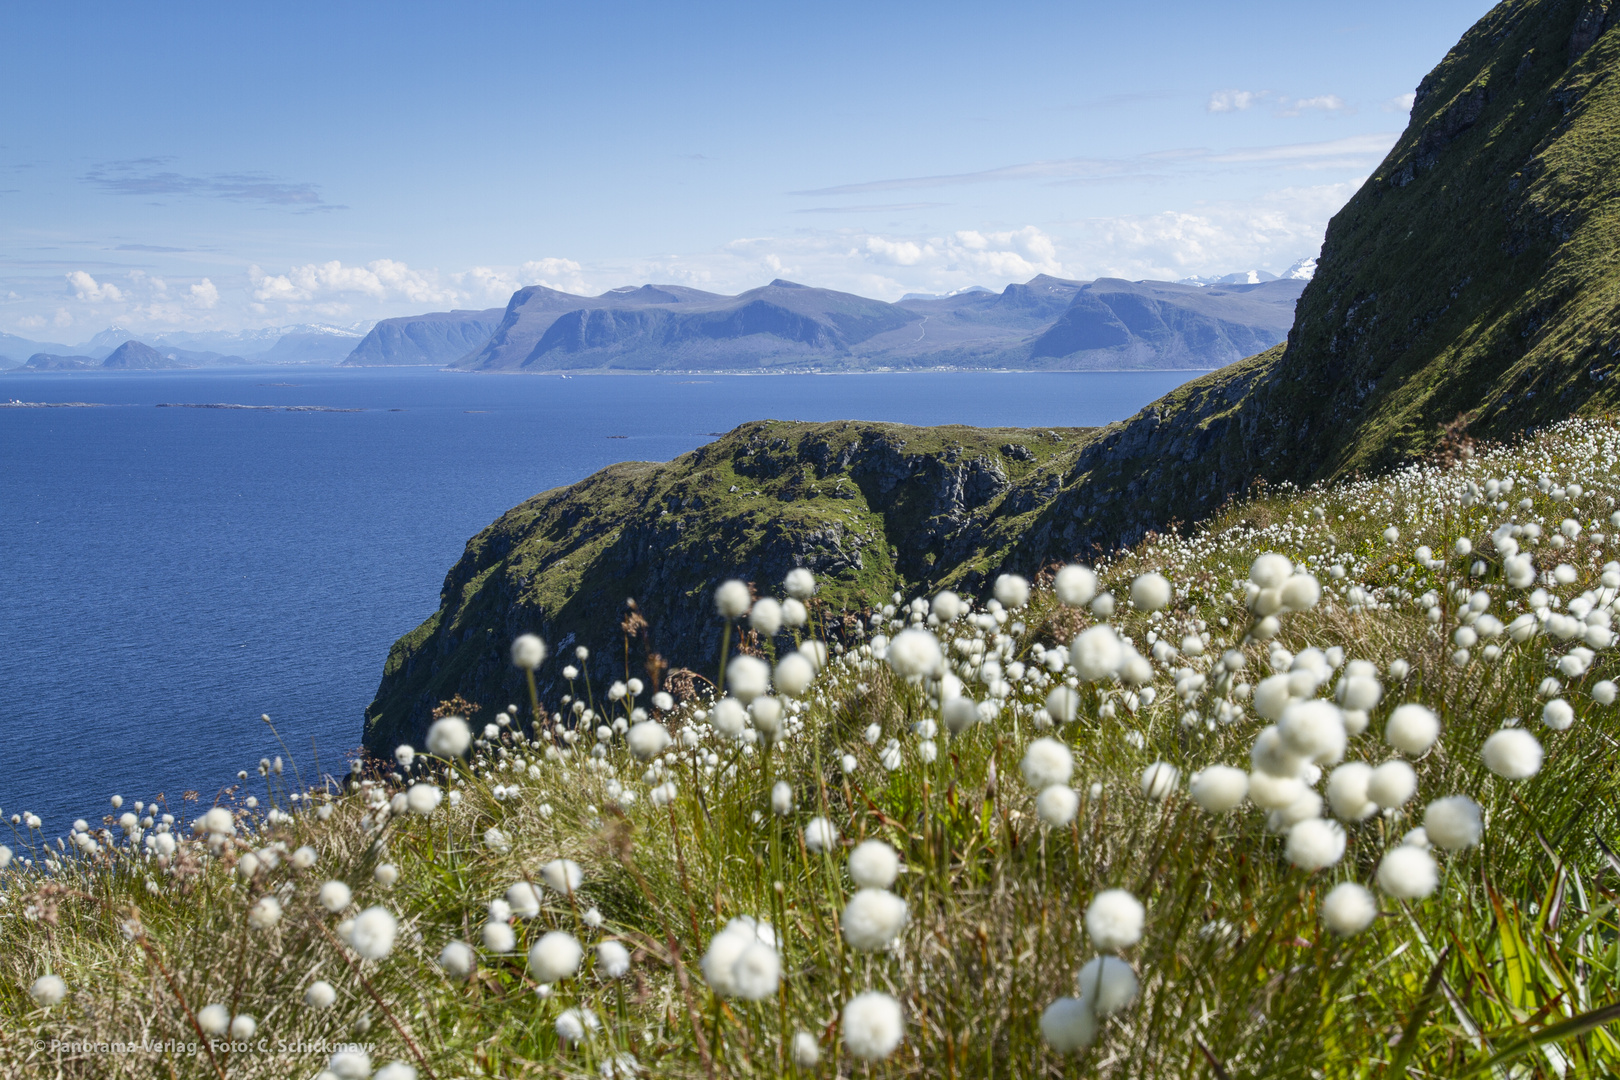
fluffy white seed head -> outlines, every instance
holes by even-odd
[[[850,878],[858,887],[885,889],[892,885],[898,876],[900,863],[897,851],[886,842],[878,839],[868,839],[855,846],[848,856],[847,865]]]
[[[1087,962],[1078,972],[1076,981],[1080,996],[1090,1004],[1097,1016],[1108,1016],[1127,1008],[1135,999],[1139,990],[1139,981],[1133,969],[1121,959],[1110,956],[1098,956]]]
[[[526,880],[513,883],[505,892],[505,902],[510,915],[523,919],[531,919],[537,917],[541,909],[542,897],[538,886]]]
[[[1073,756],[1068,746],[1057,740],[1047,736],[1031,741],[1019,765],[1026,784],[1033,789],[1040,790],[1052,785],[1067,785],[1073,773]]]
[[[1284,853],[1291,863],[1309,873],[1335,864],[1343,857],[1346,844],[1345,832],[1337,822],[1316,818],[1311,818],[1297,822],[1289,829]]]
[[[459,717],[449,716],[435,721],[429,729],[426,744],[430,753],[442,758],[456,758],[466,753],[471,741],[471,732],[465,720]]]
[[[1248,797],[1259,808],[1269,810],[1281,810],[1295,803],[1307,791],[1303,781],[1297,777],[1282,777],[1263,770],[1256,770],[1249,775]]]
[[[1036,812],[1040,821],[1047,826],[1057,828],[1066,827],[1075,820],[1079,806],[1079,795],[1071,788],[1064,785],[1051,785],[1042,790],[1036,800]]]
[[[1278,722],[1278,733],[1289,752],[1307,760],[1321,764],[1329,764],[1341,760],[1345,750],[1347,738],[1341,709],[1326,700],[1312,699],[1292,703],[1285,708]]]
[[[1088,1048],[1095,1040],[1098,1029],[1097,1019],[1089,1002],[1082,997],[1060,997],[1051,1003],[1043,1012],[1040,1019],[1040,1029],[1043,1040],[1056,1052],[1066,1054]]]
[[[656,757],[669,747],[672,741],[672,737],[662,723],[652,720],[645,720],[630,726],[627,735],[627,743],[632,753],[638,760],[649,761]]]
[[[618,979],[627,974],[631,966],[631,955],[624,945],[617,941],[602,941],[596,946],[597,962],[597,971],[607,978]]]
[[[1160,574],[1152,572],[1137,576],[1131,583],[1130,594],[1133,605],[1139,610],[1149,612],[1162,610],[1170,604],[1173,596],[1173,591],[1169,581]]]
[[[437,785],[426,783],[418,783],[412,785],[406,794],[407,809],[412,813],[421,816],[431,815],[439,806],[443,796],[442,790]]]
[[[795,1033],[792,1043],[792,1056],[795,1063],[799,1068],[804,1070],[813,1069],[820,1061],[821,1054],[819,1043],[815,1036],[809,1032],[801,1030]]]
[[[788,654],[779,661],[775,670],[775,685],[781,693],[794,698],[802,697],[813,679],[815,670],[810,661],[802,653],[794,652]]]
[[[337,913],[346,909],[350,904],[352,897],[352,891],[346,883],[335,880],[331,880],[324,883],[319,890],[318,897],[319,903],[330,912]]]
[[[709,721],[716,731],[729,738],[737,738],[741,735],[747,724],[748,715],[745,706],[734,697],[725,697],[715,704],[709,715]]]
[[[1283,609],[1287,611],[1302,612],[1314,608],[1321,599],[1321,588],[1319,582],[1313,575],[1305,573],[1295,573],[1288,577],[1279,588],[1279,600]]]
[[[202,819],[205,831],[214,835],[226,836],[233,835],[236,830],[233,816],[228,809],[221,807],[214,807],[205,813]]]
[[[547,887],[560,894],[567,895],[577,891],[583,880],[583,871],[581,865],[571,859],[559,858],[545,863],[540,870],[540,876]]]
[[[784,817],[793,813],[794,806],[793,789],[791,784],[783,780],[778,780],[773,784],[771,792],[771,802],[773,813]]]
[[[1557,731],[1567,730],[1573,725],[1575,718],[1574,710],[1568,702],[1561,698],[1556,698],[1547,702],[1543,709],[1542,721],[1547,728]]]
[[[1515,727],[1500,729],[1487,738],[1482,748],[1481,755],[1486,766],[1495,774],[1508,780],[1523,780],[1535,775],[1540,770],[1543,758],[1543,749],[1539,741],[1529,731]]]
[[[1166,762],[1156,761],[1145,768],[1139,779],[1143,795],[1152,800],[1162,800],[1175,790],[1179,782],[1180,773],[1176,767]]]
[[[1075,564],[1070,564],[1063,567],[1056,575],[1054,581],[1054,589],[1060,602],[1067,606],[1077,608],[1084,607],[1095,597],[1097,590],[1097,580],[1095,574],[1086,566]]]
[[[1401,844],[1388,851],[1382,860],[1377,872],[1377,883],[1384,892],[1396,898],[1414,900],[1429,896],[1438,885],[1438,871],[1434,860],[1426,851],[1411,845]]]
[[[774,638],[782,627],[782,608],[780,602],[767,597],[755,602],[749,616],[750,627],[764,638]]]
[[[817,586],[813,572],[806,568],[801,567],[790,570],[784,579],[783,590],[786,595],[800,601],[808,600],[815,594]]]
[[[715,590],[715,602],[717,613],[728,619],[737,619],[746,614],[751,606],[752,598],[748,586],[741,581],[732,579],[723,583]]]
[[[949,623],[960,617],[966,610],[966,605],[955,592],[945,590],[936,595],[931,604],[931,613],[939,618],[941,623]]]
[[[227,1007],[221,1004],[216,1003],[205,1006],[196,1013],[198,1024],[205,1033],[212,1035],[223,1035],[228,1029],[230,1022],[230,1013]]]
[[[790,597],[782,602],[783,624],[790,628],[800,628],[807,624],[809,617],[808,610],[803,602],[798,599]]]
[[[1437,739],[1440,729],[1440,723],[1437,715],[1424,706],[1412,702],[1395,707],[1387,721],[1385,735],[1388,744],[1409,757],[1417,757],[1427,752]]]
[[[941,704],[941,719],[947,730],[954,735],[959,735],[973,726],[979,720],[976,704],[972,698],[964,696],[946,698]]]
[[[1411,765],[1401,759],[1392,759],[1372,769],[1367,779],[1366,791],[1367,797],[1381,808],[1391,809],[1401,807],[1415,795],[1417,787],[1417,775]]]
[[[732,695],[745,705],[768,692],[770,680],[770,666],[764,661],[751,655],[739,655],[730,659],[726,672],[726,684]]]
[[[1347,822],[1356,822],[1364,820],[1376,813],[1380,806],[1368,796],[1368,784],[1373,772],[1373,768],[1363,762],[1353,761],[1339,765],[1330,773],[1326,788],[1327,801],[1335,817]]]
[[[249,922],[254,928],[264,930],[272,928],[280,922],[283,913],[281,904],[275,896],[266,895],[257,900],[250,909],[248,916]]]
[[[911,628],[898,633],[888,645],[888,661],[895,672],[904,678],[930,678],[937,677],[943,665],[943,653],[939,643],[932,633],[920,628]]]
[[[356,953],[367,959],[379,960],[388,956],[393,949],[398,923],[393,914],[381,906],[374,906],[360,913],[354,920],[349,935],[349,943]]]
[[[857,891],[848,902],[841,917],[841,924],[847,943],[856,951],[871,952],[884,948],[899,935],[908,920],[908,909],[905,901],[888,890],[880,888],[864,888]]]
[[[1095,946],[1100,950],[1111,951],[1129,947],[1140,940],[1145,919],[1145,908],[1128,890],[1112,889],[1098,893],[1092,900],[1085,913],[1085,926]]]
[[[575,974],[583,957],[583,947],[573,935],[562,931],[549,931],[531,946],[528,956],[528,970],[537,981],[543,983],[554,983]]]
[[[808,850],[814,853],[830,850],[835,847],[838,841],[839,833],[835,825],[825,817],[819,816],[811,819],[805,827],[803,835],[805,844]]]
[[[509,953],[516,947],[516,937],[511,927],[504,922],[490,921],[483,926],[481,935],[484,946],[492,952],[499,954]]]
[[[1066,685],[1059,685],[1048,694],[1044,705],[1053,722],[1060,725],[1072,722],[1078,717],[1080,696],[1077,690]]]
[[[554,1028],[561,1042],[571,1045],[580,1043],[591,1033],[600,1029],[600,1022],[593,1011],[587,1008],[575,1008],[566,1009],[559,1013],[554,1023]]]
[[[303,997],[306,1006],[316,1009],[326,1009],[335,1003],[337,994],[334,987],[329,983],[323,980],[316,980],[307,987]]]
[[[445,945],[438,956],[437,963],[447,976],[458,981],[468,979],[477,968],[476,953],[467,943],[457,940],[452,940]]]
[[[842,1036],[845,1046],[854,1057],[868,1062],[885,1059],[898,1047],[904,1036],[904,1019],[899,1001],[884,992],[866,992],[851,998],[842,1011]]]
[[[1293,571],[1293,566],[1290,560],[1284,556],[1276,553],[1266,553],[1257,557],[1251,565],[1249,580],[1261,589],[1280,587]]]
[[[1191,778],[1189,792],[1194,802],[1208,813],[1224,813],[1236,808],[1247,797],[1249,788],[1249,776],[1243,770],[1229,766],[1217,765],[1203,769]]]
[[[996,599],[1007,609],[1014,610],[1024,607],[1028,602],[1030,591],[1029,582],[1023,577],[1013,574],[1003,574],[998,577],[994,585],[993,592]]]
[[[513,640],[511,647],[511,658],[515,667],[529,671],[535,670],[544,660],[547,654],[546,645],[542,639],[532,634],[524,634]]]
[[[1430,842],[1448,850],[1458,850],[1477,844],[1481,838],[1483,827],[1481,808],[1473,799],[1462,795],[1454,795],[1430,801],[1425,811],[1423,827]]]
[[[1081,679],[1096,682],[1112,680],[1126,659],[1124,646],[1111,626],[1100,624],[1083,631],[1072,640],[1069,652],[1071,662]]]
[[[1332,889],[1322,900],[1322,913],[1324,921],[1330,931],[1340,936],[1350,936],[1367,928],[1377,916],[1378,911],[1376,899],[1370,891],[1355,882],[1343,882]]]
[[[756,939],[748,943],[734,961],[731,978],[734,996],[751,1001],[762,1001],[776,995],[780,983],[781,967],[779,956],[775,948]]]
[[[36,978],[30,986],[29,993],[32,1000],[39,1006],[48,1008],[59,1005],[66,995],[67,989],[64,979],[54,974],[47,974]],[[218,1007],[223,1011],[223,1007]]]

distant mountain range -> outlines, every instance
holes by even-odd
[[[346,358],[364,335],[361,328],[318,325],[299,325],[228,332],[168,332],[149,336],[138,342],[159,354],[164,363],[132,364],[122,362],[111,366],[127,368],[144,366],[205,367],[250,364],[309,363],[334,364]],[[138,340],[136,333],[120,327],[110,327],[78,346],[32,340],[0,332],[0,370],[27,368],[31,370],[86,370],[104,367],[107,359],[124,344]]]
[[[1305,281],[1298,277],[1250,283],[1206,285],[1102,279],[1085,283],[1042,275],[998,292],[976,287],[938,296],[911,294],[896,304],[782,280],[732,297],[669,284],[630,286],[589,298],[534,285],[517,291],[505,309],[438,313],[378,323],[344,363],[352,365],[431,364],[472,371],[603,371],[732,370],[743,371],[910,370],[945,367],[1047,369],[1212,368],[1283,341]]]

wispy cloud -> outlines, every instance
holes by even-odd
[[[117,246],[112,250],[159,253],[177,253],[189,251],[188,248],[141,244],[122,244]]]
[[[898,212],[943,207],[951,204],[941,202],[913,202],[909,203],[869,204],[842,206],[830,206],[803,208],[794,211],[798,213],[827,213],[834,214],[855,213]]]
[[[1385,102],[1383,106],[1384,110],[1389,112],[1410,113],[1415,101],[1415,93],[1408,92],[1394,97]]]
[[[1359,135],[1324,141],[1232,149],[1207,155],[1202,160],[1223,164],[1269,163],[1325,167],[1340,164],[1351,167],[1361,163],[1374,163],[1382,158],[1399,137],[1399,132],[1382,132]]]
[[[790,192],[800,196],[828,196],[984,183],[1025,179],[1055,179],[1106,175],[1125,170],[1125,162],[1102,159],[1072,158],[1025,163],[972,172],[888,179]]]
[[[1282,117],[1296,117],[1308,110],[1314,110],[1330,113],[1348,113],[1353,111],[1341,96],[1334,94],[1328,94],[1304,98],[1282,97],[1275,115]]]
[[[1207,112],[1222,113],[1246,110],[1268,97],[1272,92],[1268,90],[1255,91],[1236,89],[1213,91],[1206,105]]]
[[[109,194],[146,197],[183,196],[211,198],[285,208],[304,213],[348,209],[343,205],[326,202],[314,183],[289,181],[273,175],[255,172],[214,174],[205,176],[187,175],[165,168],[174,161],[170,158],[143,158],[97,165],[81,179]]]

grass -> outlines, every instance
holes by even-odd
[[[1456,656],[1470,595],[1483,591],[1493,617],[1614,609],[1620,570],[1605,571],[1620,480],[1620,427],[1573,420],[1511,447],[1449,446],[1456,463],[1418,465],[1374,481],[1257,494],[1185,537],[1153,536],[1095,570],[1120,604],[1111,622],[1145,654],[1163,641],[1146,687],[1081,682],[1079,718],[1047,730],[1040,710],[1062,673],[1042,666],[1044,653],[1100,619],[1091,609],[1064,607],[1043,582],[1016,612],[984,607],[938,631],[964,692],[981,701],[1000,691],[999,715],[955,736],[915,726],[939,719],[938,686],[902,678],[882,654],[912,609],[873,596],[878,625],[836,642],[832,661],[790,709],[786,736],[774,747],[722,737],[696,715],[710,703],[693,699],[661,714],[678,741],[652,764],[633,760],[620,733],[596,745],[591,728],[499,729],[465,760],[418,758],[405,782],[377,761],[355,789],[308,790],[272,768],[232,795],[239,833],[226,843],[190,839],[188,807],[173,832],[186,838],[166,866],[108,816],[93,855],[18,828],[12,865],[0,875],[0,1069],[13,1076],[315,1076],[335,1043],[369,1043],[374,1065],[399,1059],[426,1076],[661,1076],[1586,1077],[1620,1072],[1620,1044],[1607,1026],[1620,1000],[1615,712],[1599,684],[1617,672],[1610,646],[1576,677],[1554,666],[1579,646],[1554,635],[1485,637]],[[1315,663],[1313,648],[1375,663],[1386,693],[1346,756],[1376,764],[1392,754],[1380,736],[1395,705],[1419,701],[1442,717],[1439,744],[1416,761],[1419,792],[1406,806],[1347,825],[1344,858],[1312,874],[1292,866],[1262,809],[1209,814],[1187,796],[1187,777],[1215,763],[1246,767],[1259,730],[1251,689],[1276,668]],[[1140,977],[1140,991],[1083,1052],[1059,1055],[1042,1039],[1040,1017],[1096,953],[1082,916],[1098,891],[1128,889],[1147,909],[1142,940],[1118,953]],[[844,849],[861,838],[883,838],[901,853],[909,920],[889,950],[857,953],[838,929],[850,893]],[[1437,796],[1477,799],[1485,825],[1479,845],[1435,853],[1440,887],[1428,898],[1400,901],[1375,887],[1377,867]],[[711,994],[699,964],[715,933],[742,914],[773,924],[783,975],[778,994],[753,1002]],[[489,904],[560,857],[584,868],[576,894],[547,891],[538,916],[513,920],[519,947],[504,956],[480,947],[477,974],[454,981],[434,961],[449,940],[479,944]],[[1323,584],[1320,604],[1282,617],[1279,636],[1257,641],[1243,583],[1256,554],[1279,551]],[[1079,812],[1070,826],[1043,825],[1019,770],[1028,743],[1049,734],[1072,750]],[[840,1047],[843,1003],[867,989],[892,994],[905,1008],[904,1041],[884,1061],[859,1063]],[[200,1041],[196,1015],[214,1003],[258,1021],[248,1044],[116,1053],[60,1048],[82,1042]],[[1482,766],[1482,741],[1511,718],[1523,721],[1547,752],[1534,778],[1507,782]],[[603,682],[625,678],[620,637],[605,616],[596,659],[570,692],[604,720],[627,713]],[[523,951],[553,928],[587,944],[580,975],[540,989],[527,971]],[[1322,924],[1321,900],[1341,880],[1373,886],[1381,913],[1367,930],[1340,938]],[[1520,540],[1541,576],[1568,565],[1575,580],[1510,586],[1489,534],[1504,520],[1544,529]],[[341,940],[340,921],[376,904],[399,916],[398,941],[385,959],[362,959]],[[411,782],[439,783],[451,795],[427,817],[381,809]],[[1150,614],[1125,602],[1133,578],[1160,571],[1175,587],[1170,607]],[[578,1046],[561,1045],[556,1020],[568,1008],[589,1008],[602,1027]],[[625,978],[604,978],[592,946],[621,940],[634,956]],[[1156,761],[1176,766],[1182,779],[1164,799],[1146,798],[1139,777]],[[803,840],[811,817],[827,816],[842,834],[838,850],[815,852]],[[315,899],[328,878],[350,884],[355,906],[335,916]],[[42,1008],[27,989],[48,970],[66,980],[66,999]],[[268,930],[249,925],[248,909],[265,894],[278,897],[285,915]],[[1573,705],[1577,722],[1554,732],[1538,719],[1551,695]],[[789,1049],[799,1031],[816,1039],[820,1064],[801,1068]],[[318,978],[338,991],[330,1009],[305,1006],[303,992]],[[279,851],[278,865],[244,877],[244,855]],[[772,812],[775,781],[792,785],[793,812]],[[1579,540],[1553,541],[1566,518],[1582,524]],[[301,870],[288,855],[308,844],[318,861]],[[570,715],[576,702],[549,699],[547,715]],[[784,634],[763,651],[794,649]]]

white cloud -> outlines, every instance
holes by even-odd
[[[59,307],[55,312],[53,318],[54,325],[60,328],[65,328],[71,325],[73,321],[72,313],[66,307]]]
[[[407,264],[383,258],[361,266],[346,266],[339,261],[293,267],[284,274],[267,275],[257,266],[249,267],[254,297],[257,301],[297,305],[314,305],[314,310],[324,313],[340,313],[348,307],[343,297],[358,295],[377,301],[403,300],[415,304],[453,304],[463,294],[440,284],[436,273],[413,270]]]
[[[1269,90],[1255,91],[1229,89],[1212,92],[1206,107],[1210,113],[1221,113],[1246,110],[1271,94]]]
[[[1358,135],[1317,142],[1234,149],[1205,156],[1198,160],[1226,164],[1263,163],[1289,164],[1311,168],[1368,167],[1382,159],[1399,137],[1398,131]]]
[[[205,278],[200,282],[189,286],[189,302],[193,307],[204,310],[214,309],[217,305],[219,300],[219,291],[209,278]]]
[[[550,257],[528,261],[515,268],[498,268],[479,266],[451,276],[454,281],[468,291],[467,296],[476,300],[506,302],[517,289],[533,285],[576,294],[588,294],[591,290],[581,273],[582,265],[570,259]]]
[[[17,325],[21,328],[27,330],[34,330],[44,328],[46,321],[42,316],[34,315],[21,317],[17,321]]]
[[[107,302],[120,302],[123,298],[122,291],[110,283],[97,283],[91,275],[81,270],[75,270],[65,276],[74,290],[76,298],[81,301],[94,303]]]
[[[1334,93],[1306,98],[1280,98],[1280,106],[1275,115],[1282,117],[1296,117],[1306,110],[1320,110],[1327,113],[1352,112],[1344,99]]]
[[[1394,97],[1385,102],[1383,107],[1385,111],[1405,113],[1410,113],[1415,101],[1415,93],[1408,92]]]

